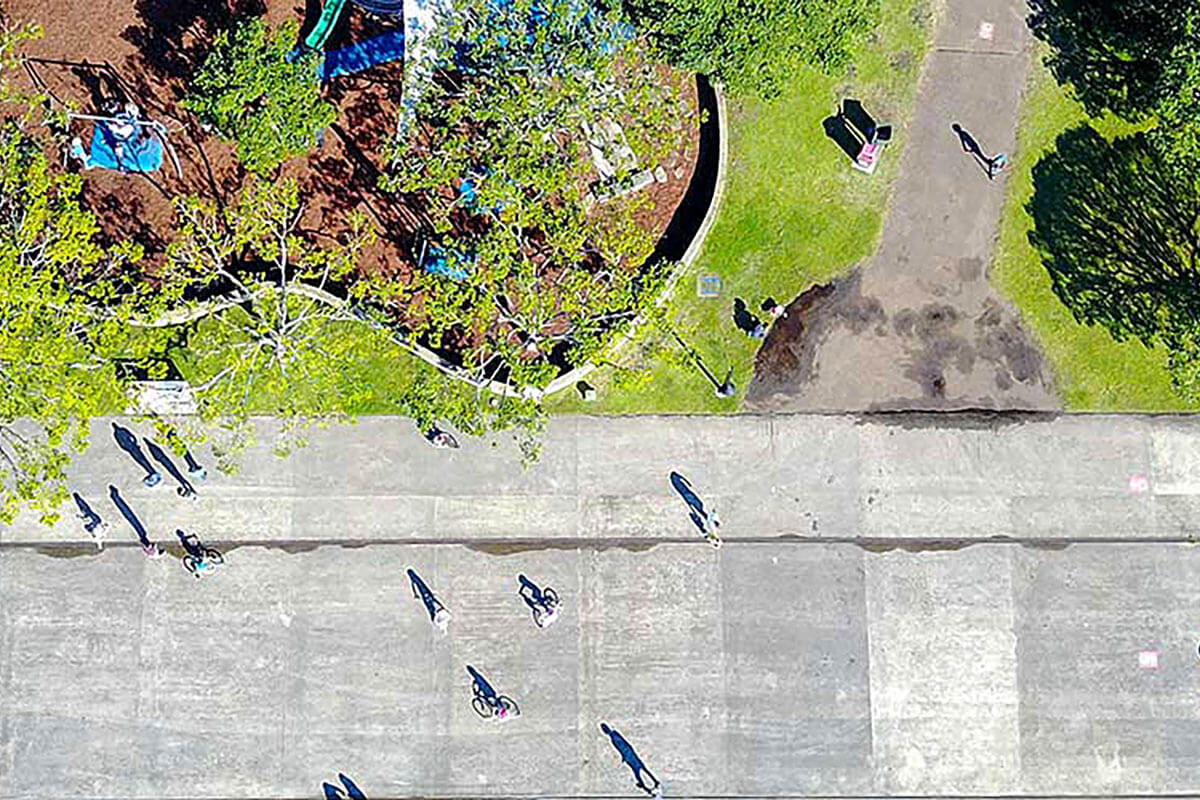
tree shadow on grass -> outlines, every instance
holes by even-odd
[[[1055,149],[1041,159],[1033,169],[1034,193],[1025,207],[1035,223],[1028,240],[1037,249],[1052,280],[1054,291],[1080,323],[1104,325],[1118,341],[1134,336],[1149,345],[1170,321],[1200,323],[1200,247],[1197,242],[1197,223],[1200,218],[1200,200],[1191,176],[1166,166],[1148,138],[1143,133],[1108,142],[1086,123],[1059,135]]]

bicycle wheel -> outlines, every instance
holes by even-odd
[[[536,625],[540,628],[545,627],[544,612],[539,606],[532,609],[532,614]]]
[[[497,696],[497,705],[506,712],[506,716],[510,717],[519,715],[520,713],[518,706],[512,699],[503,695]]]
[[[494,713],[490,705],[477,694],[472,700],[472,707],[478,715],[485,719],[490,718]]]
[[[185,554],[182,559],[183,564],[185,567],[194,577],[199,578],[200,574],[197,568],[198,564],[197,559],[193,556],[189,554]]]
[[[543,590],[543,596],[548,606],[557,606],[559,602],[559,597],[556,591],[550,587],[545,587]]]
[[[224,564],[223,554],[214,549],[205,547],[203,550],[204,554],[204,559],[209,562],[215,564]]]

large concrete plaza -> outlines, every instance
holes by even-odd
[[[378,420],[316,433],[312,446],[284,461],[255,449],[237,477],[213,474],[191,504],[164,485],[147,490],[103,422],[72,483],[114,527],[99,554],[73,517],[48,530],[27,519],[0,533],[0,798],[319,798],[321,781],[349,773],[370,797],[635,796],[632,777],[597,726],[605,720],[629,738],[671,797],[756,796],[1178,795],[1200,791],[1200,554],[1190,542],[1200,490],[1200,424],[1168,418],[1103,417],[987,418],[899,415],[555,420],[540,463],[524,473],[507,438],[450,452],[430,449],[404,421]],[[227,552],[218,573],[195,581],[174,556],[150,562],[104,495],[117,484],[157,540],[183,526]],[[720,513],[725,546],[715,551],[698,536],[667,479],[681,471]],[[521,705],[522,716],[496,726],[472,713],[468,663]],[[556,587],[566,604],[558,624],[539,630],[517,595],[517,573]],[[448,635],[439,634],[409,590],[403,570],[412,566],[453,612]]]

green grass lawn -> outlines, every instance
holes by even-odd
[[[1150,349],[1135,341],[1115,342],[1105,328],[1079,325],[1054,293],[1049,276],[1026,236],[1033,223],[1024,206],[1033,194],[1032,169],[1041,156],[1053,148],[1058,134],[1088,120],[1085,112],[1038,62],[1027,90],[1017,149],[1007,189],[1008,193],[992,275],[993,284],[1018,306],[1028,327],[1032,328],[1053,368],[1067,409],[1090,411],[1166,411],[1193,408],[1172,393],[1162,348]],[[1093,126],[1107,138],[1132,131],[1132,127],[1112,117],[1094,121]]]
[[[682,275],[672,298],[672,309],[684,334],[719,379],[732,367],[739,397],[721,400],[697,370],[661,358],[648,365],[651,375],[636,388],[613,386],[610,368],[601,369],[588,380],[600,390],[596,401],[584,404],[572,389],[548,399],[547,407],[554,412],[716,412],[737,410],[753,370],[753,358],[758,344],[736,328],[731,317],[734,297],[741,297],[758,317],[760,303],[768,295],[785,304],[814,284],[845,273],[874,251],[882,226],[890,185],[899,169],[899,151],[904,145],[904,121],[908,116],[936,14],[927,0],[885,0],[882,23],[855,59],[854,67],[846,76],[830,77],[814,71],[801,75],[787,92],[772,102],[729,103],[730,162],[725,200],[698,261]],[[851,169],[843,153],[825,136],[822,124],[843,97],[858,97],[878,121],[896,123],[897,137],[877,172],[869,177]],[[719,275],[722,282],[720,296],[709,299],[696,296],[697,275]]]

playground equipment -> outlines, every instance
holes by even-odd
[[[405,56],[405,38],[403,30],[396,30],[337,50],[326,52],[320,71],[320,79],[325,82],[337,76],[357,73],[377,65],[401,59]],[[348,0],[328,0],[315,26],[305,38],[304,47],[309,50],[320,51],[328,40]],[[403,14],[403,3],[398,0],[352,0],[355,4],[374,13],[391,16]]]
[[[140,110],[133,102],[114,106],[108,115],[67,114],[70,119],[93,122],[93,134],[90,144],[90,152],[84,149],[82,139],[77,137],[72,140],[69,155],[81,161],[85,169],[100,168],[129,173],[150,173],[160,170],[164,159],[164,152],[168,154],[178,177],[182,175],[178,159],[167,138],[167,129],[161,123],[143,118]]]
[[[64,157],[80,159],[86,169],[97,167],[128,173],[150,173],[160,169],[165,155],[170,161],[178,177],[182,177],[179,159],[170,141],[168,126],[143,116],[140,108],[132,102],[122,102],[114,98],[104,103],[100,114],[66,113],[67,119],[92,123],[93,130],[90,142],[90,152],[84,148],[82,137],[75,137]],[[86,70],[107,80],[112,94],[128,96],[133,95],[111,64],[82,61],[71,61],[23,57],[22,65],[35,87],[60,106],[69,109],[70,105],[51,90],[37,69],[38,65],[69,67],[76,71]]]

